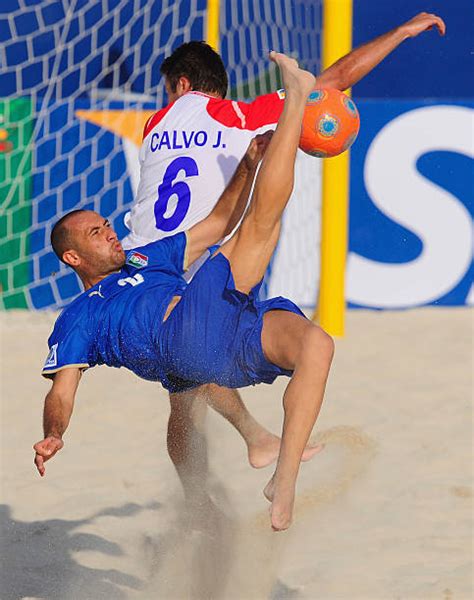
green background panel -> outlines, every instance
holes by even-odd
[[[27,300],[23,287],[29,283],[31,268],[29,254],[29,240],[28,233],[31,225],[32,215],[31,197],[32,181],[31,173],[32,163],[32,148],[30,142],[33,130],[32,104],[30,98],[0,99],[0,140],[4,145],[0,155],[0,273],[1,298],[0,308],[27,308]]]

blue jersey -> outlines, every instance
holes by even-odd
[[[154,381],[161,380],[163,376],[160,369],[157,340],[166,310],[173,296],[182,294],[186,287],[183,277],[185,266],[186,234],[181,233],[127,252],[125,265],[119,272],[111,274],[75,299],[61,314],[48,341],[50,350],[42,372],[44,376],[49,377],[63,368],[76,367],[83,369],[102,364],[114,367],[125,366],[142,378]]]

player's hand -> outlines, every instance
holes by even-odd
[[[32,446],[36,453],[35,455],[34,462],[39,473],[43,477],[45,473],[44,463],[53,457],[57,452],[63,448],[64,442],[59,438],[54,436],[50,436]]]
[[[437,28],[440,34],[441,35],[445,35],[446,30],[446,26],[443,20],[438,15],[423,12],[417,15],[413,18],[402,25],[401,28],[407,37],[415,37],[425,31]]]
[[[268,131],[267,133],[261,134],[256,135],[251,141],[245,155],[245,163],[249,169],[255,169],[263,157],[267,149],[273,135],[273,131]]]

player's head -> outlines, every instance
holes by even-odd
[[[193,90],[217,95],[223,99],[227,93],[228,77],[222,59],[214,49],[203,41],[193,41],[180,45],[162,64],[160,69],[165,78],[166,87],[170,101],[174,101],[186,92]]]
[[[51,243],[54,251],[60,260],[74,269],[82,278],[106,275],[121,268],[125,261],[125,254],[115,232],[108,221],[96,212],[87,210],[75,210],[62,217],[54,226],[51,233]]]

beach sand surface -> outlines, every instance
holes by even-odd
[[[160,385],[143,381],[123,369],[96,368],[84,374],[64,448],[48,465],[43,479],[34,471],[32,445],[42,438],[42,405],[50,384],[39,376],[47,351],[46,341],[56,316],[51,313],[1,312],[1,491],[0,510],[2,566],[0,593],[1,600],[34,599],[75,600],[165,599],[267,600],[469,600],[473,598],[472,575],[472,407],[473,311],[465,308],[426,308],[403,312],[349,311],[345,338],[337,342],[335,359],[324,406],[312,436],[325,442],[325,450],[300,468],[294,524],[286,533],[272,533],[262,489],[272,473],[272,467],[256,470],[249,467],[244,443],[232,427],[210,410],[201,436],[195,438],[196,453],[207,444],[208,470],[198,473],[194,505],[185,504],[180,483],[165,449],[169,402]],[[276,383],[242,390],[242,395],[251,412],[268,428],[278,434],[282,421],[281,397],[287,380],[280,378]]]

